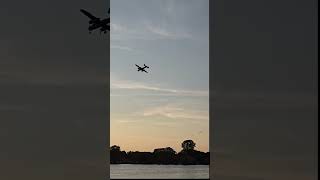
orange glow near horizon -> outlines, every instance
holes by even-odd
[[[115,145],[120,146],[122,151],[126,151],[127,152],[132,151],[136,151],[153,152],[154,149],[159,148],[169,147],[173,148],[176,152],[180,152],[182,148],[181,149],[181,144],[184,140],[191,139],[196,143],[195,149],[200,151],[207,152],[209,151],[209,136],[208,131],[198,132],[192,132],[192,125],[188,127],[182,124],[179,126],[158,126],[154,124],[149,123],[142,123],[142,122],[134,124],[135,123],[119,122],[112,120],[115,122],[111,124],[111,135],[110,146]],[[199,128],[203,128],[200,124]]]

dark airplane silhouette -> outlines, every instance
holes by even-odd
[[[88,29],[90,34],[93,30],[100,28],[100,35],[102,32],[106,33],[108,29],[109,32],[110,30],[110,17],[106,18],[101,20],[101,19],[94,16],[90,13],[83,9],[80,9],[81,12],[89,18],[90,18],[89,24],[90,24]],[[108,11],[108,14],[110,14],[110,8]]]
[[[138,70],[136,71],[141,71],[147,73],[149,73],[144,69],[146,68],[150,68],[144,64],[144,67],[140,67],[139,65],[135,64],[137,66]]]

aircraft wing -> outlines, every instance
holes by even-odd
[[[142,71],[148,73],[146,70],[142,69]]]
[[[90,13],[83,9],[80,9],[81,12],[85,15],[91,19],[98,19],[98,18],[94,16]]]
[[[135,63],[136,67],[141,68],[141,67],[136,64]]]

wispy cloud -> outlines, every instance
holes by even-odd
[[[192,37],[192,35],[188,33],[184,32],[176,32],[170,31],[167,29],[155,26],[149,25],[146,28],[147,30],[155,35],[162,37],[162,38],[175,40],[182,39],[191,39]]]
[[[207,96],[209,95],[208,91],[194,90],[185,90],[169,88],[164,88],[159,86],[143,83],[136,82],[132,81],[127,81],[111,80],[111,89],[118,89],[137,90],[142,90],[160,93],[162,93],[162,95],[174,94],[178,96],[178,95],[193,96]]]
[[[125,26],[120,24],[110,23],[111,31],[113,33],[128,32],[128,28]]]
[[[135,50],[131,48],[126,46],[114,45],[109,46],[112,48],[110,49],[117,49],[127,51],[132,52]]]
[[[118,40],[127,41],[132,39],[147,40],[158,40],[162,39],[173,40],[190,39],[193,37],[190,33],[179,31],[170,30],[169,28],[165,28],[164,26],[156,26],[149,23],[142,23],[141,25],[133,27],[128,27],[124,25],[113,23],[111,23],[111,40]]]
[[[146,117],[149,116],[163,116],[168,118],[177,119],[183,119],[202,120],[207,120],[209,119],[209,115],[208,111],[195,110],[189,109],[185,107],[171,104],[167,104],[167,105],[155,107],[147,109],[145,109],[142,113],[142,115]]]

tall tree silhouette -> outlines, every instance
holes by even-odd
[[[114,145],[110,147],[110,151],[115,151],[113,152],[120,151],[120,146]]]
[[[194,150],[195,146],[196,148],[196,143],[192,140],[187,140],[183,141],[181,145],[183,149],[183,150],[187,151],[192,150]]]

